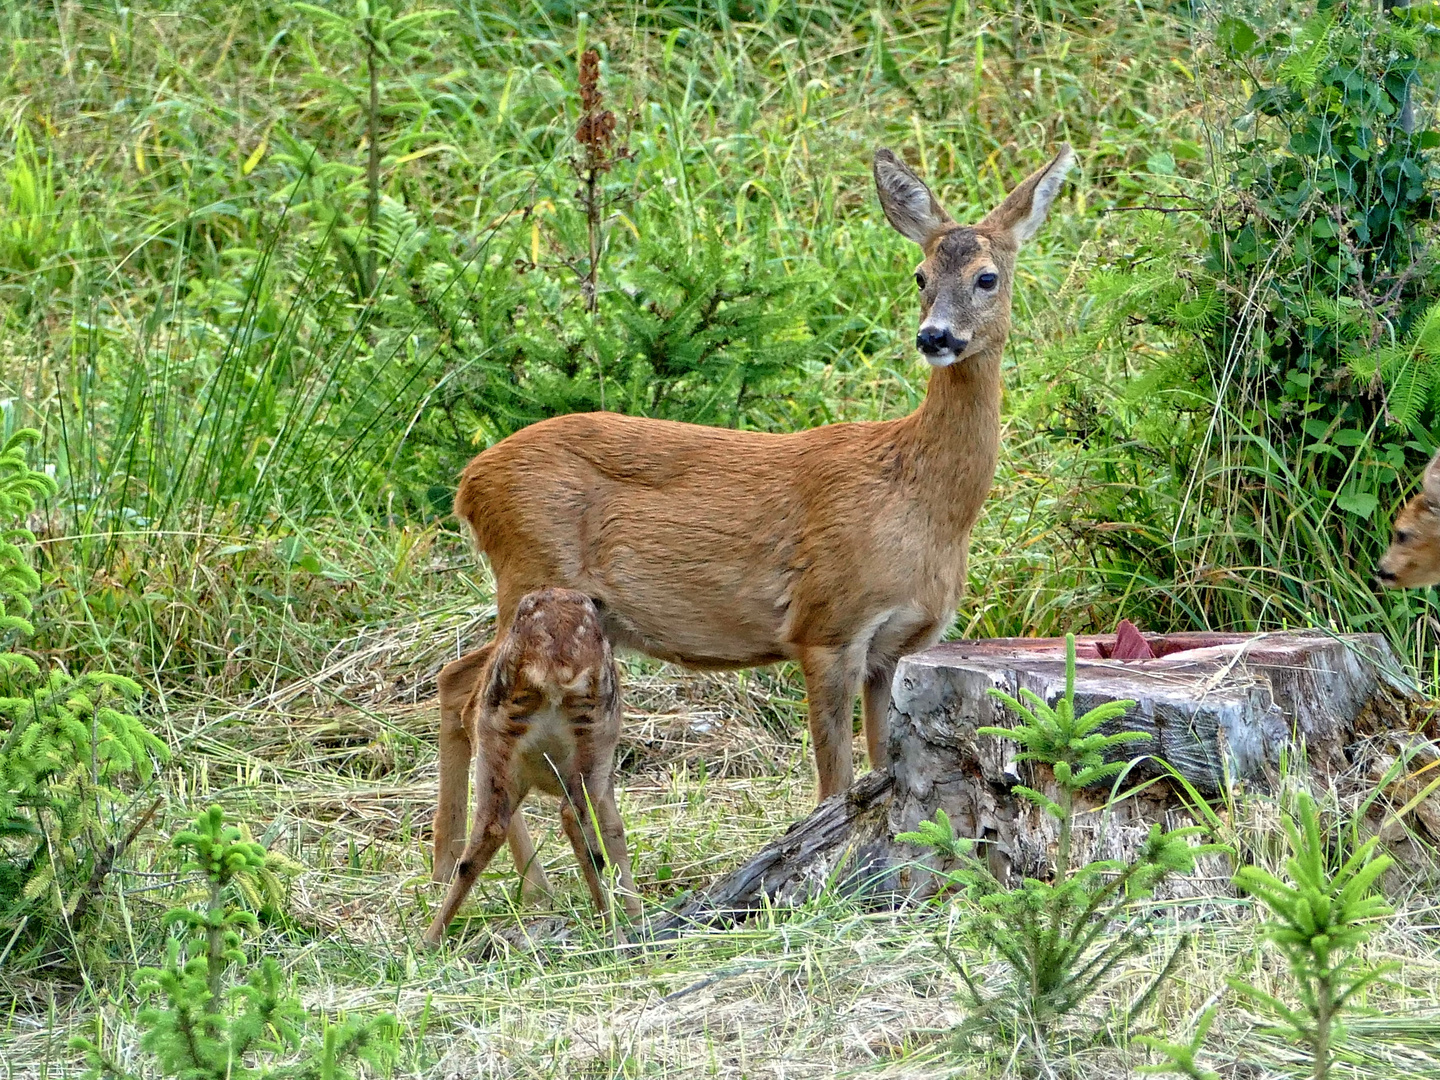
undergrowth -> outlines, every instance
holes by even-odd
[[[1247,910],[1207,895],[1200,916],[1122,895],[1188,856],[1163,832],[1144,871],[1075,869],[1010,894],[975,876],[973,905],[882,916],[834,896],[654,955],[624,955],[572,925],[556,939],[491,881],[478,889],[482,944],[443,963],[412,951],[429,886],[420,851],[433,796],[433,671],[489,628],[491,585],[447,515],[456,473],[477,450],[542,415],[597,407],[773,431],[903,415],[923,397],[926,372],[914,355],[912,256],[875,207],[868,160],[880,144],[902,153],[966,222],[1068,140],[1082,175],[1018,266],[1000,475],[975,539],[959,634],[1002,635],[1110,628],[1124,614],[1156,630],[1315,625],[1383,631],[1434,681],[1433,596],[1374,593],[1368,567],[1432,437],[1432,401],[1408,381],[1432,353],[1433,63],[1427,9],[1381,16],[1351,5],[1243,10],[1083,1],[852,3],[456,4],[177,0],[167,5],[0,2],[0,435],[40,431],[25,484],[3,563],[7,618],[35,603],[34,632],[7,622],[8,675],[4,723],[36,733],[5,794],[4,1060],[19,1075],[73,1067],[56,1032],[92,1032],[92,1065],[135,1076],[192,1067],[172,1037],[193,1019],[207,1034],[205,1071],[333,1065],[363,1029],[328,1017],[395,1015],[376,1054],[417,1075],[755,1075],[757,1059],[824,1074],[866,1068],[944,1072],[960,1007],[989,1008],[1003,970],[1025,1015],[1049,1016],[1075,1075],[1122,1075],[1135,1061],[1120,1032],[1137,1005],[1164,1030],[1196,1033],[1172,1058],[1195,1071],[1241,1059],[1275,1071],[1294,1058],[1284,1038],[1205,1020],[1254,951]],[[802,693],[794,671],[691,678],[635,661],[623,804],[641,888],[659,897],[705,884],[809,808]],[[180,936],[163,928],[176,867],[152,837],[217,800],[254,826],[260,843],[303,866],[288,896],[183,900]],[[1357,965],[1403,964],[1365,992],[1379,1003],[1436,995],[1431,891],[1421,884],[1353,950]],[[1420,1075],[1433,1066],[1434,1020],[1408,1013],[1382,1030],[1357,1013],[1344,1045],[1358,1076]],[[930,935],[958,955],[1000,957],[966,998]],[[212,926],[249,907],[248,935],[212,965]],[[1288,987],[1256,969],[1250,980],[1305,1022]],[[1358,186],[1343,199],[1318,185],[1341,159]],[[1186,978],[1147,988],[1188,937]],[[1351,213],[1378,188],[1390,220]],[[1022,1042],[993,1042],[997,1076]],[[146,1013],[127,974],[145,968]]]

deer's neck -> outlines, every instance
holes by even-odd
[[[1001,393],[1001,346],[932,371],[925,400],[915,412],[901,421],[902,433],[897,445],[905,460],[913,494],[926,508],[933,524],[956,537],[967,536],[991,487],[997,463]]]

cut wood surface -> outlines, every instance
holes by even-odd
[[[827,881],[850,892],[863,887],[876,898],[912,896],[935,887],[921,852],[893,839],[943,808],[958,834],[981,841],[992,868],[1002,880],[1050,874],[1055,823],[1010,790],[1020,781],[1045,791],[1053,782],[1047,771],[1015,762],[1016,744],[976,732],[984,726],[1012,727],[1016,718],[987,692],[994,687],[1015,696],[1025,687],[1052,704],[1065,690],[1063,639],[991,639],[947,642],[900,661],[890,708],[890,773],[865,775],[849,792],[833,797],[738,869],[654,925],[662,939],[685,925],[731,920],[769,904],[801,901]],[[1116,635],[1077,637],[1076,708],[1082,712],[1104,702],[1130,698],[1136,704],[1106,729],[1145,731],[1152,741],[1132,745],[1127,754],[1141,757],[1123,784],[1154,779],[1144,792],[1101,814],[1106,790],[1084,801],[1074,836],[1077,858],[1128,858],[1156,821],[1169,829],[1191,822],[1184,786],[1169,781],[1167,763],[1198,793],[1209,797],[1236,783],[1265,788],[1275,780],[1283,756],[1325,778],[1350,768],[1356,739],[1404,730],[1416,697],[1394,652],[1382,636],[1277,632],[1251,635],[1206,633],[1143,635],[1153,659],[1115,660]],[[1231,873],[1222,859],[1210,858],[1191,879],[1175,883],[1170,896],[1212,890]]]

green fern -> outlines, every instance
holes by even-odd
[[[1351,354],[1347,359],[1350,371],[1357,380],[1383,390],[1390,423],[1407,426],[1418,419],[1424,409],[1440,408],[1440,300],[1427,307],[1403,342]]]
[[[244,935],[259,928],[255,914],[239,905],[257,896],[272,863],[269,855],[244,826],[227,822],[222,807],[212,806],[171,841],[184,857],[182,872],[197,875],[201,886],[196,907],[183,900],[165,914],[165,923],[182,928],[182,935],[169,941],[164,965],[136,972],[137,987],[150,1003],[138,1014],[142,1049],[152,1055],[161,1075],[182,1080],[255,1080],[278,1075],[317,1080],[349,1080],[360,1062],[379,1072],[389,1069],[397,1051],[397,1023],[388,1013],[371,1019],[349,1018],[333,1024],[327,1021],[319,1041],[305,1038],[305,1011],[278,962],[268,957],[253,964],[243,947]],[[93,1079],[129,1077],[98,1032],[95,1039],[79,1036],[70,1045],[84,1053]]]
[[[1320,71],[1331,52],[1331,35],[1335,22],[1335,16],[1332,12],[1314,16],[1306,22],[1295,36],[1293,50],[1278,64],[1277,75],[1280,80],[1295,90],[1309,90],[1315,87]]]

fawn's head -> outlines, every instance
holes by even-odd
[[[548,587],[526,595],[520,601],[509,630],[497,644],[485,693],[489,707],[505,705],[514,716],[531,712],[547,705],[566,706],[613,693],[613,658],[597,609],[585,593]]]
[[[1440,584],[1440,453],[1436,454],[1425,470],[1421,492],[1409,500],[1396,517],[1392,542],[1378,563],[1377,578],[1386,588],[1406,588]]]
[[[1064,144],[1051,161],[1016,187],[998,207],[975,226],[959,226],[941,206],[927,185],[888,149],[877,150],[873,168],[878,195],[887,219],[896,230],[922,247],[925,256],[915,275],[921,302],[921,321],[915,344],[933,366],[942,367],[1001,345],[1008,335],[1015,256],[1021,246],[1038,232],[1074,159],[1070,146]]]

